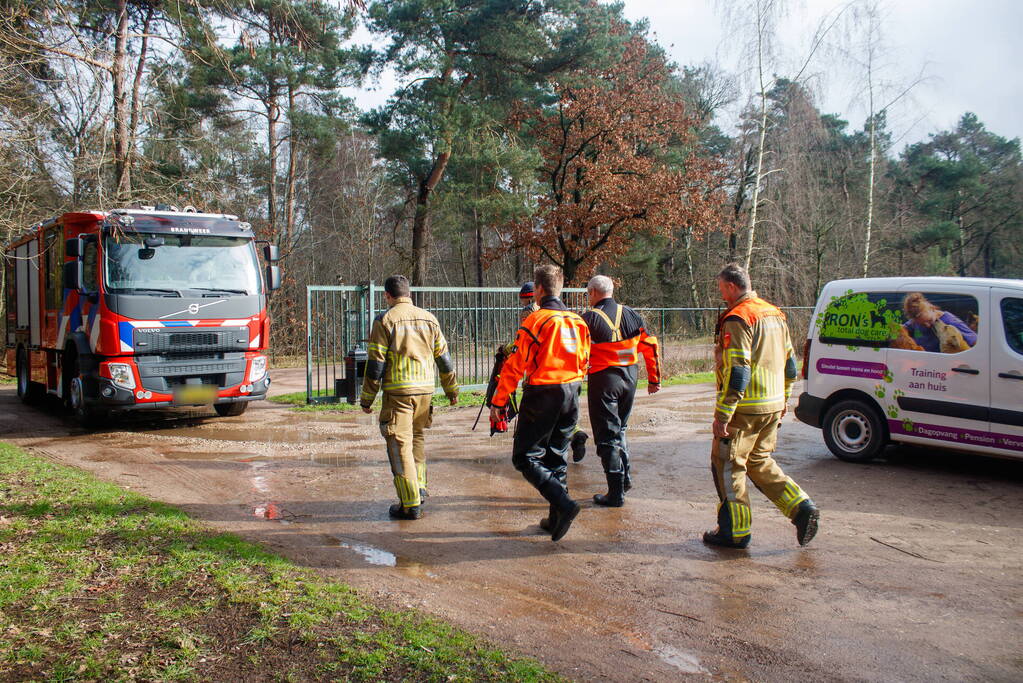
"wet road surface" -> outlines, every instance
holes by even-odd
[[[470,432],[477,409],[438,410],[427,439],[430,481],[425,518],[414,522],[388,520],[386,509],[395,496],[374,415],[294,413],[263,401],[238,418],[218,418],[204,411],[132,415],[104,431],[88,432],[43,408],[21,406],[11,386],[0,387],[0,438],[175,505],[195,516],[352,584],[385,605],[420,608],[488,637],[505,648],[536,657],[566,676],[586,680],[980,680],[1023,679],[1023,573],[1019,540],[1023,519],[1023,463],[923,450],[891,449],[886,459],[865,466],[842,463],[828,454],[817,431],[786,417],[777,459],[822,507],[821,532],[808,548],[798,547],[793,528],[762,495],[753,492],[753,543],[747,551],[712,550],[698,540],[714,523],[716,500],[708,466],[712,389],[701,385],[667,388],[655,396],[640,395],[629,431],[635,484],[623,509],[598,509],[589,497],[604,490],[600,465],[592,450],[582,463],[570,466],[570,490],[585,506],[564,541],[554,544],[536,526],[547,505],[510,465],[510,436],[487,437],[486,425]],[[276,391],[293,391],[302,371],[276,371]]]

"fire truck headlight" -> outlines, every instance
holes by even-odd
[[[121,363],[111,363],[107,366],[111,378],[115,384],[124,388],[131,389],[135,389],[135,379],[130,365]]]
[[[262,379],[266,376],[267,368],[267,358],[264,356],[258,356],[252,359],[248,382],[253,383]]]

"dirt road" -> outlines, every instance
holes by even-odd
[[[1023,676],[1023,552],[1021,548],[1023,463],[909,449],[893,450],[885,461],[863,466],[845,464],[829,456],[817,432],[786,417],[778,460],[822,506],[822,532],[808,548],[797,547],[792,526],[761,495],[754,493],[754,539],[749,551],[717,551],[703,547],[698,534],[714,524],[715,497],[707,463],[712,392],[708,386],[672,387],[638,401],[630,431],[636,483],[625,508],[606,510],[587,503],[565,540],[554,545],[536,526],[547,506],[510,465],[510,437],[470,431],[475,408],[439,412],[428,438],[431,468],[427,516],[416,522],[390,522],[386,509],[395,497],[374,415],[296,414],[268,403],[254,405],[242,418],[220,419],[206,413],[133,415],[116,428],[89,434],[42,409],[21,406],[10,385],[0,388],[0,438],[183,508],[194,515],[357,586],[387,604],[416,607],[488,636],[507,649],[534,656],[569,677],[584,680],[936,680],[1020,680]],[[587,500],[604,485],[599,463],[592,453],[568,475],[574,497]],[[301,372],[277,371],[276,390],[296,390]]]

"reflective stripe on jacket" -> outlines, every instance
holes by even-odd
[[[360,401],[361,406],[370,406],[379,390],[398,395],[414,395],[434,392],[435,384],[434,364],[439,369],[442,386],[449,399],[458,396],[458,387],[446,340],[435,317],[429,312],[413,305],[409,297],[399,297],[389,310],[377,316],[373,324],[367,348],[368,358]]]
[[[795,357],[784,313],[771,304],[757,297],[755,292],[747,292],[735,305],[720,316],[717,326],[715,340],[715,353],[717,386],[716,419],[728,423],[734,413],[761,414],[781,411],[785,406],[796,378]]]
[[[516,337],[515,346],[503,365],[492,404],[497,407],[505,406],[521,378],[526,385],[546,385],[563,384],[581,381],[585,375],[589,360],[591,343],[589,329],[579,315],[570,311],[557,297],[545,297],[539,310],[529,315],[523,322]]]
[[[632,309],[607,298],[582,315],[591,331],[591,349],[589,375],[599,372],[609,367],[627,367],[637,363],[639,354],[643,355],[647,372],[648,381],[653,384],[660,384],[659,347],[657,338],[647,334],[641,317]],[[605,309],[614,306],[614,310],[609,314]]]

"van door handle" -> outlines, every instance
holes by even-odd
[[[1008,379],[1023,380],[1023,374],[1007,373],[999,373],[997,377]]]
[[[967,367],[954,367],[950,369],[954,372],[975,375],[979,375],[980,371],[979,370]]]

